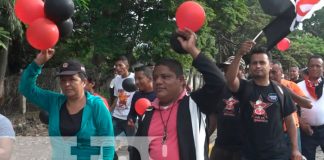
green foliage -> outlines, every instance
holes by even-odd
[[[314,16],[309,19],[308,19],[303,22],[304,30],[305,30],[310,33],[314,36],[315,36],[319,37],[324,38],[324,9],[323,9],[316,11]]]
[[[247,20],[248,10],[245,0],[214,0],[212,1],[208,1],[210,6],[213,8],[216,15],[213,28],[221,32],[228,33],[232,33],[236,30],[237,26],[242,24]]]
[[[139,62],[146,63],[150,61],[156,61],[164,57],[170,57],[178,59],[184,66],[187,71],[190,68],[192,59],[187,55],[180,55],[174,52],[170,47],[169,40],[170,36],[176,29],[175,16],[176,10],[181,3],[185,2],[185,0],[152,0],[148,1],[140,0],[98,0],[94,1],[86,0],[75,0],[76,11],[72,18],[74,23],[74,29],[71,36],[60,40],[56,47],[56,55],[47,66],[51,67],[55,67],[64,60],[72,58],[77,58],[90,67],[103,74],[113,74],[112,70],[115,58],[121,55],[125,55],[130,59],[131,63]],[[204,26],[197,32],[198,38],[198,46],[205,54],[219,62],[225,60],[228,56],[233,54],[238,47],[239,43],[247,39],[253,39],[258,32],[270,22],[271,17],[264,14],[259,4],[258,0],[197,0],[204,8],[206,15],[206,20]],[[292,46],[288,51],[281,53],[277,50],[273,50],[274,57],[288,62],[286,64],[296,64],[301,66],[305,65],[306,60],[309,55],[313,53],[324,53],[323,49],[324,25],[323,27],[324,11],[323,10],[316,12],[316,16],[304,23],[304,32],[296,32],[290,35],[292,42]],[[12,39],[12,45],[10,50],[9,66],[18,67],[13,71],[18,71],[34,57],[36,51],[29,46],[23,36],[23,30],[24,26],[15,18],[13,8],[13,0],[2,0],[0,4],[1,11],[0,24],[9,35],[0,30],[0,35],[6,35]],[[258,44],[265,44],[265,38],[261,37],[257,41]]]
[[[5,31],[3,27],[0,27],[0,49],[2,49],[2,48],[6,50],[7,50],[7,47],[5,43],[4,45],[4,41],[8,40],[9,39],[11,38],[7,35],[9,35],[9,32]]]
[[[14,11],[14,0],[2,0],[4,1],[0,1],[0,26],[4,27],[4,29],[8,31],[12,37],[18,38],[22,38],[23,32],[23,27],[19,21],[16,17]]]
[[[288,60],[287,62],[292,65],[296,65],[301,67],[305,67],[307,62],[310,55],[316,54],[320,55],[324,57],[324,41],[322,38],[316,37],[311,34],[304,31],[297,31],[288,37],[291,41],[291,46],[287,51],[280,53],[282,54],[282,58]],[[280,51],[274,51],[277,53]]]

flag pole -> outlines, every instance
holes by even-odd
[[[255,37],[252,41],[255,42],[258,37],[263,33],[263,30],[261,30]]]

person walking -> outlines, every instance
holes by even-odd
[[[49,49],[45,50],[42,50],[23,72],[19,85],[19,92],[25,96],[27,100],[49,113],[49,123],[48,130],[51,137],[51,143],[53,147],[52,159],[71,159],[71,157],[75,156],[79,159],[92,157],[90,155],[98,155],[100,158],[109,160],[113,159],[114,153],[113,129],[111,116],[104,103],[100,98],[89,93],[84,90],[86,83],[86,71],[84,66],[79,62],[75,60],[70,60],[65,62],[61,65],[57,76],[60,82],[60,86],[63,94],[43,89],[37,86],[36,81],[38,76],[41,72],[43,65],[51,59],[54,55],[54,49]],[[97,147],[91,147],[91,137],[96,136],[103,137],[100,142],[104,145]],[[69,137],[71,136],[76,137],[77,142],[73,141],[72,143],[77,146],[71,146],[67,139],[59,137]]]

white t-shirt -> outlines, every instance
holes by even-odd
[[[308,91],[306,86],[305,81],[302,81],[298,83],[298,85],[305,94],[311,101],[313,106],[311,109],[301,108],[301,118],[307,123],[312,126],[317,126],[324,125],[324,95],[322,95],[320,99],[316,100],[310,95]],[[324,86],[323,88],[323,94],[324,92]]]
[[[133,96],[135,92],[128,92],[123,89],[122,84],[123,80],[129,78],[133,78],[134,80],[134,73],[130,73],[128,77],[123,78],[119,75],[117,75],[114,79],[114,94],[117,98],[117,102],[115,108],[113,112],[113,117],[124,120],[126,120],[130,110],[131,102]]]

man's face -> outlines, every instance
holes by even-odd
[[[264,78],[268,75],[271,68],[270,65],[268,56],[265,54],[255,54],[251,56],[250,68],[250,72],[254,78],[258,79],[259,78]]]
[[[163,65],[159,65],[154,68],[153,77],[153,85],[157,98],[159,98],[162,103],[166,103],[168,104],[175,100],[179,94],[183,89],[184,83],[184,77],[182,76],[177,77],[175,73],[169,69],[169,67]]]
[[[299,71],[297,67],[291,67],[289,71],[289,78],[292,79],[297,79],[299,75]]]
[[[273,63],[272,68],[270,72],[270,79],[275,81],[279,83],[280,83],[280,82],[282,78],[282,72],[280,66],[278,64],[274,64]]]
[[[323,71],[323,60],[319,58],[313,58],[311,59],[310,60],[308,66],[309,78],[314,79],[318,79],[321,75],[322,77]]]
[[[115,69],[118,75],[125,76],[127,76],[128,72],[128,65],[123,62],[124,61],[118,60],[120,61],[116,61],[115,64]]]
[[[152,87],[152,79],[151,79],[145,75],[143,71],[138,71],[136,72],[135,73],[135,81],[136,85],[140,91],[145,91],[143,92],[150,90]]]

